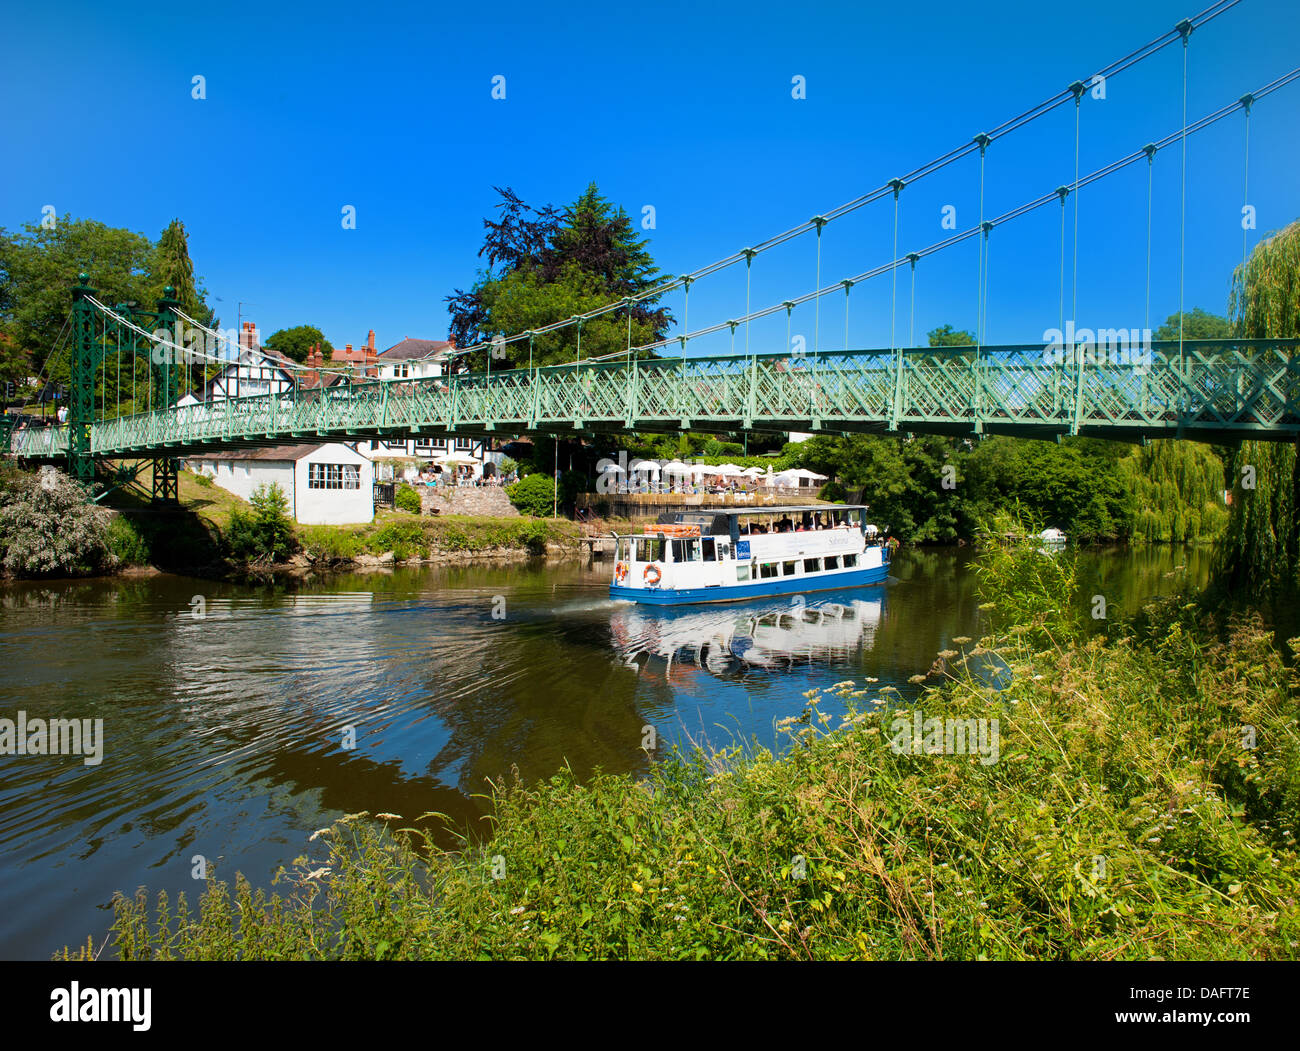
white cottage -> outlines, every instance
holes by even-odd
[[[289,500],[289,514],[300,524],[354,524],[371,522],[374,517],[374,468],[370,459],[345,443],[285,445],[256,449],[239,449],[190,457],[186,463],[192,470],[210,477],[219,486],[247,501],[260,485],[278,484]]]

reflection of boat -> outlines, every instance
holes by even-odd
[[[617,558],[610,597],[657,605],[723,602],[829,590],[878,583],[888,575],[891,548],[866,521],[866,508],[861,505],[821,505],[804,507],[785,506],[746,510],[667,512],[641,535],[616,537]]]
[[[1061,530],[1054,527],[1049,527],[1040,532],[1039,537],[1041,549],[1045,551],[1058,550],[1065,547],[1068,541],[1067,535]]]
[[[612,636],[628,664],[645,657],[662,659],[668,664],[690,664],[720,675],[752,668],[782,668],[796,664],[831,663],[871,647],[883,611],[884,590],[876,589],[832,592],[812,603],[802,599],[756,602],[723,610],[622,606],[613,613]]]

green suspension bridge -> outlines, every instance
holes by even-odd
[[[486,368],[418,379],[386,380],[345,375],[333,386],[319,383],[320,370],[299,369],[292,387],[278,392],[178,404],[179,383],[196,360],[207,370],[233,365],[241,349],[185,315],[170,288],[151,310],[101,303],[87,273],[74,285],[66,343],[71,360],[67,426],[11,428],[0,435],[8,454],[30,461],[66,464],[71,475],[90,482],[100,459],[152,462],[155,500],[175,500],[178,459],[200,452],[322,439],[349,441],[448,435],[591,435],[626,430],[658,431],[1003,434],[1049,438],[1077,434],[1128,440],[1176,437],[1219,442],[1248,438],[1292,441],[1300,437],[1300,339],[1148,340],[1143,330],[1074,331],[1066,322],[1065,226],[1068,201],[1074,201],[1076,271],[1079,190],[1143,160],[1148,172],[1147,317],[1149,325],[1151,172],[1156,155],[1181,145],[1184,187],[1187,138],[1235,113],[1245,113],[1247,149],[1251,106],[1300,79],[1298,68],[1189,124],[1186,113],[1187,46],[1193,31],[1239,1],[1223,0],[1096,74],[923,166],[808,222],[687,275],[584,314],[457,351],[457,358],[478,352]],[[1031,211],[1059,202],[1061,213],[1060,337],[1055,344],[986,345],[989,233]],[[1180,41],[1183,49],[1183,122],[1179,129],[1086,175],[1078,172],[1078,110],[1089,87]],[[893,338],[899,270],[910,271],[914,304],[917,262],[973,238],[979,246],[977,343],[968,347],[902,347]],[[853,286],[887,274],[892,279],[890,348],[813,350],[749,351],[749,323],[796,307],[842,293],[846,310]],[[1000,215],[984,217],[984,154],[994,141],[1071,101],[1075,112],[1075,179]],[[905,187],[978,150],[980,166],[980,220],[975,226],[903,256],[898,253],[898,214]],[[746,309],[731,319],[649,344],[632,345],[631,318],[636,305],[680,288],[687,300],[693,283],[741,262],[746,270]],[[837,218],[874,202],[893,202],[894,258],[865,272],[822,286],[821,230]],[[751,311],[748,277],[756,256],[808,232],[817,238],[817,279],[812,291]],[[583,322],[621,311],[628,315],[628,345],[616,354],[581,358]],[[579,351],[572,364],[532,367],[531,352],[536,338],[574,325]],[[687,353],[694,338],[744,330],[743,351],[710,357]],[[506,344],[526,342],[530,349],[528,368],[491,368]],[[1185,222],[1179,248],[1179,315],[1181,319]]]

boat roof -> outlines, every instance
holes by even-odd
[[[745,508],[704,508],[700,510],[714,515],[735,516],[762,514],[784,514],[810,512],[821,513],[859,509],[868,510],[867,505],[853,504],[819,504],[817,505],[770,505]]]

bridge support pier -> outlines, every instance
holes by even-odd
[[[169,458],[153,460],[152,483],[152,505],[175,507],[179,505],[179,487],[178,482],[179,460]]]

